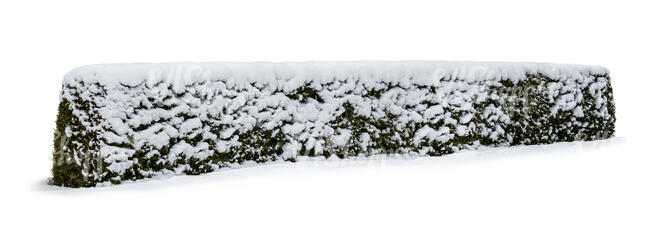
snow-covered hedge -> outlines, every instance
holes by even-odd
[[[165,174],[200,174],[243,163],[283,160],[294,161],[307,156],[339,157],[384,154],[440,155],[478,146],[510,146],[608,138],[614,134],[614,103],[607,69],[601,67],[553,64],[409,61],[405,62],[363,62],[229,63],[114,64],[85,66],[70,71],[64,78],[56,124],[52,185],[78,187],[140,179]]]

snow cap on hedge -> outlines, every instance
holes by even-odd
[[[271,83],[279,81],[292,84],[282,86],[285,91],[295,90],[300,85],[305,82],[315,82],[323,84],[335,80],[353,80],[363,82],[384,82],[425,85],[436,85],[442,79],[471,81],[492,80],[506,80],[517,81],[525,78],[527,73],[539,73],[554,79],[579,78],[586,73],[601,75],[607,74],[608,70],[604,67],[579,65],[539,63],[480,62],[426,61],[351,61],[349,62],[243,62],[173,63],[153,64],[149,63],[127,64],[103,64],[83,66],[74,69],[65,75],[65,83],[81,81],[88,83],[98,83],[108,87],[113,87],[120,84],[130,86],[134,86],[144,83],[151,85],[160,82],[168,82],[178,87],[182,87],[197,82],[212,80],[226,81],[232,84],[261,83]]]

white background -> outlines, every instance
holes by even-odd
[[[227,2],[205,1],[27,1],[0,1],[1,154],[0,228],[133,229],[250,228],[293,229],[462,228],[485,229],[646,229],[650,228],[650,161],[648,143],[649,32],[650,10],[642,1],[453,1],[445,2],[423,1],[237,1]],[[51,165],[52,138],[61,80],[64,73],[74,67],[87,64],[119,62],[368,60],[413,60],[523,61],[592,64],[608,67],[611,72],[617,109],[617,138],[608,141],[463,152],[442,157],[405,160],[322,162],[279,164],[225,171],[194,177],[185,176],[102,188],[71,190],[45,186]]]

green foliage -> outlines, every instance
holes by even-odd
[[[312,99],[318,101],[319,103],[323,103],[324,101],[323,100],[318,93],[318,91],[310,87],[304,86],[303,86],[296,89],[295,92],[285,95],[289,98],[293,100],[300,101],[301,103],[305,103],[308,99]]]
[[[84,135],[69,137],[66,134],[66,127],[70,127],[70,131],[75,132],[80,132],[86,129],[80,122],[78,118],[72,112],[68,100],[62,100],[59,105],[55,131],[53,159],[52,176],[49,181],[50,184],[55,185],[71,187],[84,187],[93,185],[88,179],[84,177],[82,172],[84,169],[82,164],[78,164],[79,160],[79,152],[86,152],[89,147],[89,143],[94,137],[92,133]]]
[[[603,92],[608,113],[612,115],[611,119],[604,119],[595,113],[598,109],[595,103],[596,99],[589,93],[589,86],[580,88],[583,98],[579,104],[585,112],[583,117],[575,117],[572,111],[560,111],[552,114],[553,98],[548,97],[548,85],[556,81],[542,75],[530,73],[525,80],[514,82],[507,80],[488,86],[488,91],[499,97],[473,101],[472,107],[478,112],[471,117],[472,128],[465,135],[458,135],[455,125],[438,120],[423,122],[410,122],[404,127],[397,127],[397,115],[384,110],[385,116],[379,118],[367,117],[359,114],[351,103],[344,103],[340,109],[341,113],[327,125],[335,129],[351,130],[351,137],[345,146],[326,145],[321,154],[304,148],[304,143],[299,155],[310,156],[322,155],[328,157],[335,155],[341,158],[361,154],[383,154],[412,152],[427,147],[429,155],[438,156],[455,152],[477,144],[492,146],[545,144],[563,141],[594,140],[612,137],[614,133],[614,106],[611,86],[607,75],[594,76],[606,79],[607,85]],[[79,111],[89,116],[92,123],[97,124],[101,119],[94,111],[95,105],[85,101],[77,94],[74,104],[64,98],[59,105],[55,133],[51,184],[70,187],[87,187],[102,182],[120,183],[125,180],[134,180],[149,177],[155,172],[175,169],[180,165],[186,165],[184,174],[195,175],[210,172],[220,167],[226,167],[231,163],[242,163],[246,161],[264,162],[279,160],[289,137],[280,127],[268,130],[258,126],[246,131],[237,130],[232,136],[236,136],[241,144],[225,152],[218,152],[214,141],[207,140],[201,136],[171,138],[168,145],[159,149],[146,145],[136,149],[131,143],[118,146],[136,150],[130,159],[137,163],[122,174],[112,172],[104,167],[103,159],[97,157],[99,141],[95,132],[89,130],[72,111]],[[170,148],[181,141],[194,145],[207,141],[214,153],[205,159],[180,157],[174,162],[163,162],[169,154]],[[418,144],[414,143],[414,132],[426,126],[436,129],[447,126],[454,135],[449,141],[428,140]],[[285,96],[302,103],[312,100],[324,103],[317,90],[304,86]],[[509,115],[510,121],[491,120],[480,113],[489,107],[494,107]],[[457,120],[468,113],[460,108],[449,106],[444,108],[446,113],[450,113],[452,119]],[[380,98],[387,91],[396,86],[392,86],[387,89],[368,91],[363,97]],[[210,132],[219,136],[224,126],[204,122],[204,126],[210,127]],[[161,103],[160,99],[150,98],[153,107],[171,110],[172,106]],[[367,151],[361,148],[362,136],[368,134],[370,139]],[[484,134],[501,128],[504,132],[494,137]],[[134,128],[139,131],[147,129],[149,125],[144,124]],[[427,107],[438,104],[434,102],[424,101]],[[317,137],[318,141],[330,142],[325,137]],[[430,90],[433,94],[437,88],[431,86]],[[193,118],[186,115],[180,115],[185,119]],[[285,160],[296,161],[292,158]]]

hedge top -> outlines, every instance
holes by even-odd
[[[74,82],[97,83],[109,88],[120,85],[135,86],[144,83],[151,86],[163,81],[175,85],[182,86],[207,80],[223,80],[232,84],[245,83],[273,83],[282,82],[286,90],[292,90],[307,82],[314,82],[323,83],[346,79],[357,80],[364,82],[391,82],[399,84],[435,85],[442,79],[458,79],[472,81],[476,80],[498,79],[517,81],[526,78],[526,73],[540,73],[553,79],[580,78],[584,74],[607,74],[608,70],[604,67],[579,65],[539,63],[495,62],[416,61],[351,61],[347,62],[212,62],[196,63],[192,62],[176,63],[101,64],[84,66],[76,68],[67,73],[64,78],[64,84],[77,84]]]

